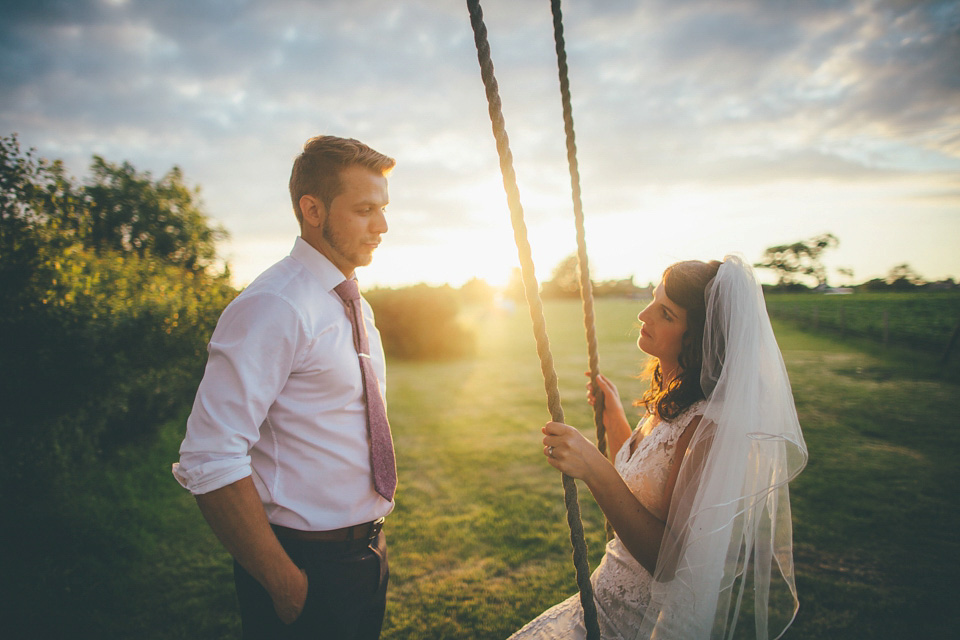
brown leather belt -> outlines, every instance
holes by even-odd
[[[278,538],[284,538],[312,542],[329,542],[370,541],[376,538],[382,529],[385,519],[382,517],[377,520],[335,530],[321,531],[304,531],[276,525],[271,525]]]

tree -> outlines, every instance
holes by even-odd
[[[459,290],[460,296],[464,304],[484,307],[488,307],[493,303],[495,296],[495,292],[494,288],[481,278],[474,277],[462,285]]]
[[[503,297],[518,304],[525,303],[526,297],[525,289],[523,281],[522,271],[518,266],[512,269],[507,285],[503,288]]]
[[[175,166],[156,182],[149,172],[139,172],[130,164],[115,165],[95,155],[90,168],[92,177],[85,185],[75,183],[67,176],[61,161],[50,162],[36,156],[34,150],[21,151],[17,135],[0,139],[0,250],[7,275],[27,273],[45,250],[61,250],[74,243],[100,252],[112,251],[156,259],[200,273],[217,261],[217,242],[228,238],[223,226],[214,224],[202,210],[198,189],[186,186],[181,168]]]
[[[84,191],[89,200],[90,226],[88,244],[99,250],[106,249],[137,254],[141,257],[152,255],[165,261],[195,271],[202,271],[216,260],[216,243],[228,236],[220,225],[213,225],[199,206],[199,189],[192,190],[185,185],[181,169],[175,166],[160,179],[155,182],[149,172],[139,173],[128,163],[114,165],[95,155],[91,168],[93,178]]]
[[[898,291],[912,290],[926,283],[926,281],[917,273],[913,269],[908,263],[893,266],[884,280],[891,289]]]
[[[608,296],[638,298],[649,297],[653,287],[642,288],[635,286],[632,275],[629,278],[596,282],[592,284],[592,292],[595,297],[603,297]]]
[[[853,268],[837,267],[837,273],[844,278],[844,279],[848,284],[853,282],[854,274]]]
[[[815,278],[818,286],[827,284],[826,270],[821,261],[821,255],[827,249],[836,247],[839,243],[838,239],[832,233],[824,233],[807,239],[789,244],[773,246],[766,249],[761,262],[756,263],[753,267],[773,270],[778,276],[778,286],[785,287],[802,284],[802,280],[806,277]]]
[[[376,315],[385,354],[389,357],[417,360],[434,360],[453,359],[475,354],[475,334],[460,323],[459,315],[461,304],[460,292],[447,285],[436,287],[423,284],[397,289],[375,289],[365,292],[365,296]]]
[[[203,269],[216,255],[214,240],[222,236],[201,211],[176,168],[155,184],[127,165],[118,169],[97,158],[93,163],[98,176],[86,187],[69,179],[61,162],[37,158],[34,150],[22,151],[15,134],[0,141],[0,372],[0,486],[17,487],[16,495],[25,500],[58,487],[58,472],[91,460],[121,443],[150,436],[160,422],[187,403],[205,362],[205,345],[223,307],[236,295],[227,274],[208,273]],[[108,211],[115,214],[113,227],[104,223]],[[138,227],[140,220],[153,220],[153,227]]]
[[[50,162],[36,156],[33,150],[22,152],[16,135],[0,139],[0,309],[7,313],[21,311],[30,298],[37,297],[30,291],[31,283],[36,283],[38,271],[49,267],[52,262],[51,257],[80,241],[80,221],[83,217],[83,197],[69,180],[60,161]]]
[[[579,296],[579,282],[580,278],[578,258],[575,253],[565,258],[554,268],[551,279],[542,284],[542,296],[546,298],[571,298]]]

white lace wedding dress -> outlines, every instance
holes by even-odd
[[[598,614],[598,620],[603,640],[635,639],[649,599],[652,577],[629,552],[616,535],[607,545],[604,557],[591,577]],[[670,467],[675,458],[677,440],[691,420],[703,410],[706,401],[698,401],[674,420],[659,422],[645,438],[640,435],[650,416],[641,421],[631,438],[622,446],[615,459],[615,466],[632,492],[649,511],[662,520],[666,519],[667,506],[664,502],[664,491]],[[586,638],[579,593],[549,609],[511,636],[509,640],[577,640]]]

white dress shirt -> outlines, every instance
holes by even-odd
[[[265,271],[224,309],[208,346],[209,357],[187,425],[186,436],[180,448],[180,462],[172,467],[177,480],[194,494],[205,494],[251,475],[271,523],[302,530],[330,530],[374,520],[389,513],[394,506],[375,491],[372,480],[362,378],[350,322],[343,303],[333,289],[345,279],[342,273],[324,256],[298,236],[290,255]],[[385,368],[381,340],[368,302],[361,300],[373,367],[385,395]]]

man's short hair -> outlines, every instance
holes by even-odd
[[[302,152],[294,161],[289,184],[289,188],[293,206],[298,222],[302,223],[302,213],[299,202],[303,195],[312,195],[320,199],[328,210],[332,201],[341,191],[340,171],[352,165],[363,166],[384,176],[397,164],[394,159],[378,152],[358,140],[333,136],[316,136],[306,141]]]

